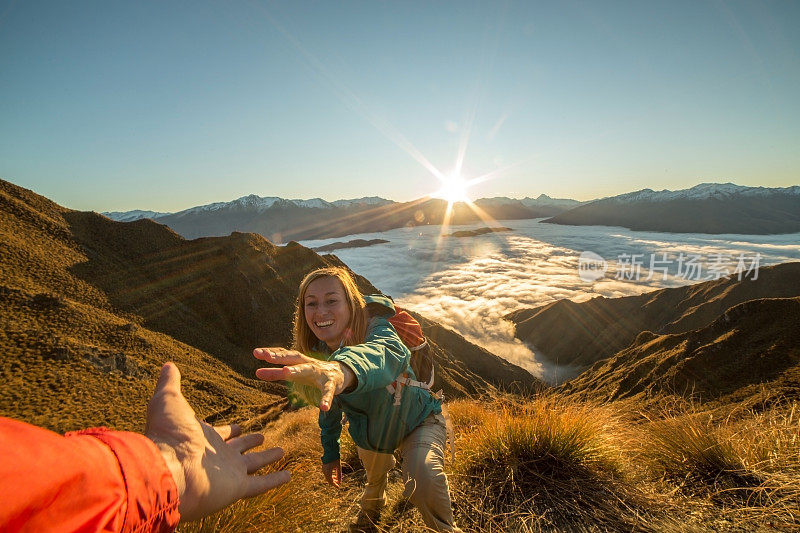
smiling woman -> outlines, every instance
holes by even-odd
[[[255,357],[283,367],[257,369],[256,376],[267,381],[285,380],[317,390],[321,396],[319,417],[320,439],[323,451],[321,470],[328,482],[339,489],[342,477],[340,439],[344,414],[348,422],[348,431],[358,448],[358,454],[365,468],[367,482],[361,501],[361,510],[350,530],[376,531],[382,509],[387,503],[386,491],[389,471],[395,466],[394,452],[399,452],[402,458],[403,498],[416,506],[429,529],[435,531],[460,531],[454,524],[449,489],[443,466],[447,432],[440,399],[421,383],[410,363],[411,353],[387,318],[396,311],[390,298],[382,295],[362,296],[348,270],[341,268],[323,268],[311,272],[301,282],[295,315],[295,341],[292,349],[276,348],[259,348],[253,351]],[[322,356],[321,360],[308,356],[314,352]]]

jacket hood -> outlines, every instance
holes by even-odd
[[[394,315],[396,311],[394,305],[393,300],[388,296],[377,294],[379,295],[364,295],[363,297],[365,301],[368,312],[371,316],[377,316],[390,317]]]

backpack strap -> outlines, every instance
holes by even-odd
[[[396,378],[394,382],[386,386],[386,388],[390,395],[394,395],[394,406],[399,406],[402,398],[402,387],[407,386],[420,388],[428,391],[436,399],[441,401],[444,399],[443,390],[440,390],[435,393],[431,391],[436,373],[431,368],[431,377],[428,383],[421,382],[410,378],[408,372],[405,372]]]
[[[423,342],[417,346],[413,347],[409,347],[409,350],[412,352],[418,351],[428,346],[427,340],[423,340]]]

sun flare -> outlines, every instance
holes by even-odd
[[[441,179],[442,185],[440,189],[430,196],[446,200],[450,205],[457,202],[463,202],[470,203],[471,201],[467,195],[468,182],[463,177],[457,174],[452,174]]]

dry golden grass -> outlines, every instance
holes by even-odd
[[[793,406],[761,412],[745,412],[719,420],[687,407],[647,418],[615,405],[599,406],[545,394],[530,400],[506,396],[492,400],[456,400],[447,406],[456,431],[457,459],[446,463],[457,521],[464,531],[740,531],[793,529],[800,526],[800,440],[797,411]],[[239,503],[200,523],[182,525],[181,532],[222,531],[233,533],[252,531],[345,531],[356,516],[365,478],[354,445],[344,431],[342,439],[343,488],[337,491],[323,481],[319,461],[321,453],[316,408],[305,408],[284,414],[264,431],[270,445],[282,445],[287,453],[282,467],[292,470],[292,482],[259,498]],[[408,509],[399,498],[402,491],[399,471],[392,471],[389,486],[390,506],[383,512],[379,531],[413,532],[426,530],[416,510]]]
[[[463,525],[475,531],[536,531],[545,529],[582,530],[604,524],[605,529],[646,530],[645,498],[625,483],[624,452],[616,436],[619,431],[619,418],[613,410],[565,400],[552,396],[540,396],[531,401],[521,402],[498,401],[494,406],[472,405],[464,402],[451,408],[460,435],[453,477],[454,496]]]
[[[751,411],[735,413],[716,421],[712,413],[692,409],[666,413],[644,425],[642,429],[643,437],[638,442],[641,454],[646,461],[653,477],[660,476],[674,485],[678,491],[689,497],[705,498],[714,506],[716,512],[736,522],[749,521],[754,524],[800,528],[800,423],[796,403],[788,405],[780,405],[761,412]]]

